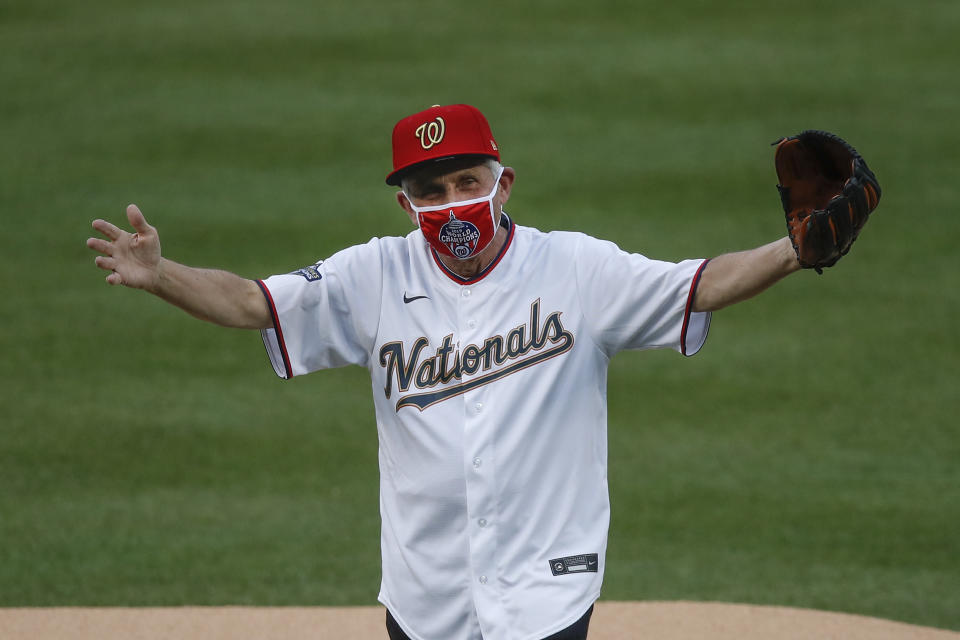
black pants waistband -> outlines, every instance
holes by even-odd
[[[586,640],[590,620],[593,610],[592,605],[585,614],[576,622],[567,628],[545,638],[542,640]],[[390,640],[410,640],[409,636],[405,634],[391,614],[389,610],[386,611],[386,626]]]

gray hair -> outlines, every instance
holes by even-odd
[[[496,178],[502,167],[500,162],[494,158],[490,157],[484,159],[484,164],[490,170],[493,177]]]

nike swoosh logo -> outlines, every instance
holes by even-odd
[[[409,297],[407,295],[404,291],[403,301],[406,305],[416,300],[423,299],[428,299],[428,296],[424,295]]]

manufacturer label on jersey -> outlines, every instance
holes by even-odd
[[[551,572],[555,576],[577,573],[598,573],[598,554],[594,553],[592,554],[585,554],[554,559],[549,561]]]
[[[563,326],[560,311],[551,312],[544,320],[540,316],[540,298],[531,303],[529,324],[517,326],[504,335],[495,335],[478,344],[471,344],[457,351],[452,334],[445,336],[432,355],[427,351],[430,341],[425,337],[419,337],[414,341],[409,353],[405,352],[403,341],[383,344],[379,352],[379,363],[386,371],[385,397],[390,398],[393,392],[395,379],[400,392],[406,392],[413,386],[425,392],[400,396],[395,410],[410,406],[422,411],[432,405],[457,396],[568,352],[574,346],[574,335]],[[455,381],[456,383],[431,392],[426,390]]]

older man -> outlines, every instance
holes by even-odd
[[[371,375],[379,437],[382,582],[379,599],[387,607],[387,630],[392,639],[501,639],[584,638],[602,584],[609,519],[607,478],[606,381],[609,358],[623,349],[671,348],[692,356],[706,340],[712,311],[752,296],[801,267],[788,237],[748,251],[670,264],[622,251],[612,243],[573,232],[543,232],[518,224],[504,210],[517,176],[512,168],[501,166],[499,149],[485,117],[469,105],[434,106],[397,122],[393,135],[394,166],[386,181],[401,188],[395,198],[418,228],[404,237],[377,238],[290,273],[254,282],[223,271],[191,268],[162,258],[157,232],[133,204],[126,212],[134,234],[99,219],[92,224],[107,239],[88,239],[108,282],[146,290],[202,319],[226,326],[260,329],[274,370],[284,378],[350,363],[366,367]]]

